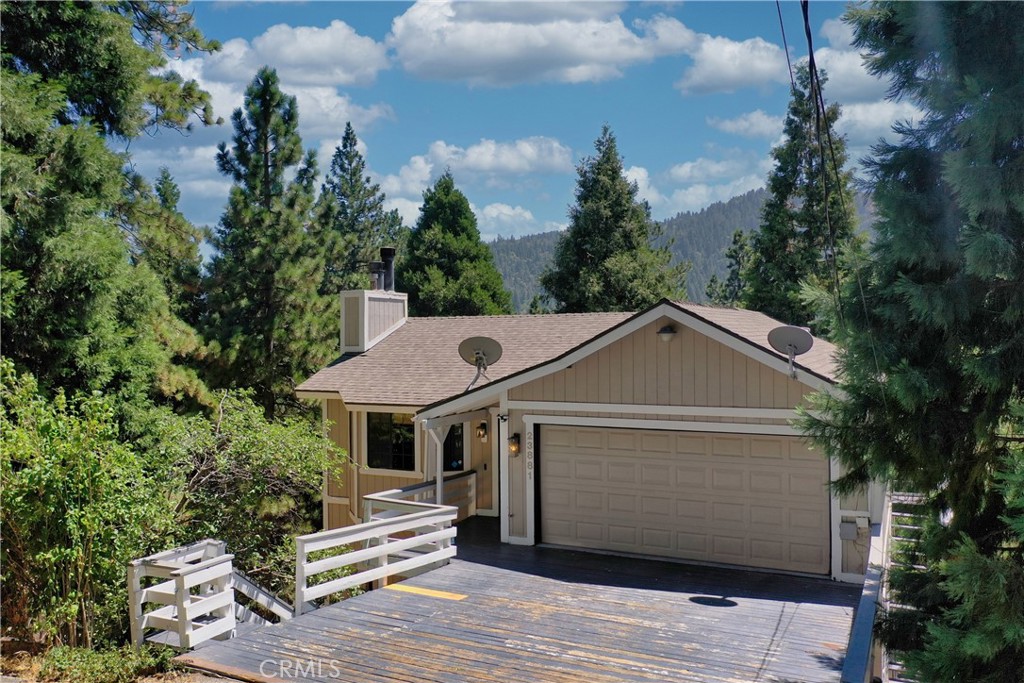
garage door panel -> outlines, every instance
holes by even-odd
[[[827,462],[794,437],[728,435],[563,427],[549,428],[542,426],[539,456],[540,472],[541,540],[549,543],[821,574],[827,573],[828,551]]]
[[[706,488],[707,474],[705,467],[694,467],[678,466],[674,468],[675,476],[675,484],[679,487],[688,487],[702,489]]]
[[[717,468],[712,469],[712,488],[716,491],[727,491],[740,492],[744,491],[745,477],[746,473],[742,470]]]

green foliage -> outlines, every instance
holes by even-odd
[[[752,255],[749,236],[741,230],[737,230],[733,234],[731,246],[726,250],[726,257],[729,261],[728,274],[724,280],[720,280],[716,275],[712,275],[707,286],[706,295],[711,304],[717,306],[734,307],[739,304],[743,293],[742,273],[748,265]]]
[[[357,147],[358,143],[353,127],[348,123],[340,146],[336,148],[318,200],[317,223],[322,231],[327,253],[325,279],[322,293],[335,294],[340,290],[366,288],[369,283],[366,264],[379,258],[379,248],[383,246],[395,246],[400,238],[401,219],[397,211],[384,209],[385,196],[378,183],[373,183],[367,173],[365,161]]]
[[[165,126],[179,129],[190,128],[189,118],[196,114],[205,125],[214,122],[208,94],[200,89],[195,81],[186,81],[174,72],[166,70],[168,52],[207,52],[220,48],[216,42],[206,40],[194,25],[191,13],[178,10],[185,3],[124,1],[104,3],[76,2],[21,2],[5,4],[3,9],[4,45],[1,62],[5,69],[39,76],[42,83],[59,87],[63,96],[56,117],[61,125],[89,120],[106,134],[132,138],[146,126]]]
[[[161,281],[171,303],[172,312],[188,324],[194,326],[198,324],[203,304],[201,287],[202,257],[200,246],[208,236],[208,231],[195,226],[178,211],[180,192],[168,169],[163,167],[153,188],[143,178],[135,173],[129,175],[123,202],[120,208],[122,228],[131,238],[133,259],[136,263],[146,263]]]
[[[821,419],[807,418],[804,425],[829,454],[840,458],[849,473],[838,484],[845,489],[877,476],[895,488],[923,492],[929,521],[922,534],[917,565],[892,571],[893,599],[914,609],[901,615],[903,640],[890,628],[890,645],[905,650],[926,681],[1019,680],[1022,672],[1021,597],[1020,441],[1024,428],[1024,165],[1024,82],[1008,64],[1024,64],[1024,7],[1010,3],[881,3],[850,11],[858,44],[875,74],[893,79],[893,96],[911,100],[926,113],[918,123],[900,126],[898,143],[879,143],[870,166],[878,215],[878,237],[868,261],[842,291],[842,324],[836,327],[841,347],[841,398],[820,398]]]
[[[295,98],[281,93],[277,73],[266,67],[260,70],[246,90],[244,107],[235,110],[231,118],[235,131],[231,148],[221,142],[217,158],[219,170],[234,181],[227,207],[212,241],[217,250],[205,288],[208,293],[208,308],[204,328],[216,354],[211,371],[213,381],[220,387],[250,386],[268,416],[297,406],[293,393],[294,385],[324,365],[335,351],[337,328],[335,298],[319,293],[325,270],[325,253],[311,231],[316,173],[315,155],[311,152],[303,156]]]
[[[661,235],[660,226],[651,219],[649,205],[637,199],[637,185],[626,180],[614,135],[606,125],[595,144],[597,156],[585,159],[577,168],[578,176],[575,204],[569,209],[570,227],[557,243],[553,264],[541,277],[540,283],[558,312],[625,311],[639,310],[665,297],[680,298],[684,297],[687,265],[669,266],[671,255],[666,247],[654,248],[651,243]]]
[[[476,219],[464,194],[457,189],[451,173],[447,170],[433,186],[425,191],[419,219],[409,238],[404,263],[396,267],[397,289],[408,293],[410,315],[418,316],[465,315],[491,315],[511,313],[511,297],[504,288],[490,249],[481,242]]]
[[[99,651],[65,646],[58,646],[46,652],[41,659],[39,674],[41,680],[74,683],[132,683],[141,677],[174,670],[172,659],[177,653],[173,648],[148,645],[140,649],[129,646]]]
[[[195,373],[183,367],[182,361],[198,350],[199,342],[192,330],[175,317],[159,280],[147,266],[132,264],[126,238],[112,217],[123,198],[122,159],[110,151],[95,130],[87,126],[53,124],[63,100],[60,88],[42,83],[37,76],[4,71],[2,80],[2,173],[0,231],[3,241],[3,284],[12,288],[3,295],[4,354],[34,374],[46,388],[63,387],[67,392],[101,390],[115,394],[124,405],[121,414],[146,406],[152,397],[202,398],[205,390]]]
[[[303,417],[287,416],[270,422],[246,392],[224,392],[212,416],[168,417],[153,429],[168,467],[169,479],[177,483],[166,494],[173,499],[179,537],[183,543],[209,537],[225,540],[236,565],[264,586],[287,596],[293,586],[295,554],[294,536],[315,531],[311,521],[320,517],[320,494],[324,472],[332,472],[339,479],[346,455],[326,438],[320,425]]]
[[[18,376],[9,360],[0,361],[0,429],[2,493],[4,608],[6,626],[27,636],[41,631],[53,642],[90,646],[97,642],[115,642],[128,619],[123,574],[128,560],[147,554],[153,545],[170,540],[170,510],[168,498],[159,494],[159,483],[151,478],[134,452],[119,440],[112,402],[96,394],[68,400],[59,390],[51,402],[42,396],[30,375]]]
[[[842,171],[847,159],[844,138],[832,133],[830,148],[828,130],[833,130],[840,115],[838,104],[829,105],[819,120],[815,113],[819,87],[828,81],[822,73],[820,83],[812,82],[808,66],[804,64],[798,67],[784,128],[785,141],[771,151],[775,164],[768,180],[768,198],[764,206],[760,230],[752,235],[746,261],[738,277],[742,281],[740,298],[744,306],[794,325],[809,325],[816,313],[800,296],[802,284],[808,282],[834,292],[845,275],[838,268],[850,251],[860,249],[856,236],[856,216],[851,171]],[[734,259],[729,269],[735,270],[738,262]]]

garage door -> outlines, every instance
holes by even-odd
[[[829,570],[829,517],[827,461],[795,437],[765,436],[550,426],[542,426],[539,449],[541,542],[729,564],[823,574]]]

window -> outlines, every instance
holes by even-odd
[[[367,413],[367,464],[368,468],[415,472],[415,432],[411,414]]]
[[[464,449],[463,424],[451,425],[443,445],[443,466],[445,472],[459,471],[463,471],[465,456]]]

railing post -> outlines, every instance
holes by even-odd
[[[127,581],[128,585],[131,640],[133,647],[140,648],[144,643],[142,590],[141,579],[144,569],[139,561],[135,560],[129,563],[127,570]]]
[[[388,543],[388,538],[386,535],[377,537],[374,542],[379,547],[386,547]],[[378,567],[386,567],[389,563],[388,556],[386,552],[378,558]],[[377,588],[384,588],[387,584],[387,576],[377,580]]]
[[[296,538],[296,559],[295,582],[295,591],[294,610],[295,616],[299,616],[303,613],[304,597],[306,587],[305,564],[307,559],[304,541],[300,538]]]
[[[186,649],[191,648],[191,623],[187,616],[186,608],[190,603],[190,593],[189,589],[185,587],[185,576],[177,576],[173,578],[175,589],[176,623],[179,641],[179,647]]]

